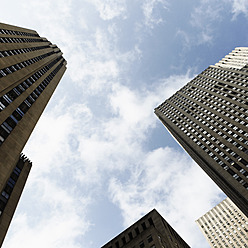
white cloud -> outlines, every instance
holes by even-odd
[[[55,182],[56,174],[53,174],[53,178],[50,178],[44,175],[34,182],[29,181],[25,188],[25,196],[22,202],[24,211],[20,211],[19,214],[14,217],[11,228],[5,241],[3,247],[16,247],[17,244],[21,244],[24,247],[35,247],[39,248],[44,247],[50,248],[55,247],[68,247],[77,248],[82,246],[76,242],[77,238],[84,235],[89,229],[90,225],[87,219],[86,220],[85,210],[90,202],[87,198],[83,199],[75,195],[75,190],[68,185],[66,188],[59,186],[57,182]],[[38,165],[33,164],[33,167]]]
[[[248,4],[247,0],[230,0],[232,3],[232,11],[234,15],[234,19],[235,18],[240,14],[243,13],[244,15],[248,17]]]
[[[63,52],[68,62],[68,69],[61,83],[63,99],[56,103],[43,114],[25,150],[33,162],[33,167],[25,191],[26,195],[21,204],[25,205],[17,215],[5,247],[15,247],[20,243],[26,247],[87,247],[83,242],[86,233],[92,226],[86,211],[98,200],[97,196],[108,197],[107,187],[113,200],[122,209],[126,225],[130,224],[155,206],[173,226],[186,236],[191,236],[195,219],[201,216],[200,209],[209,210],[211,201],[216,201],[216,194],[220,193],[199,172],[198,167],[186,156],[171,148],[165,147],[150,151],[144,144],[155,128],[158,122],[153,112],[154,108],[190,80],[192,72],[188,71],[185,75],[175,75],[160,80],[141,89],[133,89],[132,84],[137,84],[127,74],[128,69],[135,65],[143,56],[141,46],[134,44],[125,53],[118,50],[120,29],[116,21],[127,18],[127,1],[117,0],[69,1],[65,0],[55,1],[43,0],[45,1],[23,1],[23,21],[19,25],[33,28],[53,42],[57,43]],[[143,14],[137,21],[144,17],[145,26],[151,29],[163,22],[164,18],[160,11],[167,9],[167,1],[160,0],[140,1]],[[203,28],[206,18],[195,28],[204,29],[201,38],[210,43],[213,31]],[[218,11],[211,13],[209,8],[208,13],[212,22],[218,18]],[[177,216],[175,212],[181,212],[180,205],[186,206],[183,212]],[[202,9],[196,12],[198,18],[204,13]],[[104,22],[97,22],[97,12]],[[191,244],[197,244],[195,236],[191,240]],[[182,194],[188,197],[189,201],[185,203]],[[186,231],[182,227],[189,226]],[[81,238],[81,244],[76,243]]]
[[[149,27],[149,28],[153,28],[157,25],[164,21],[162,15],[158,14],[158,9],[167,10],[167,1],[163,0],[145,0],[142,6],[143,12],[145,19],[145,25]]]
[[[136,168],[130,167],[132,171],[131,176],[127,181],[123,182],[115,178],[110,181],[109,191],[111,198],[122,210],[125,226],[129,225],[136,221],[138,217],[140,217],[155,207],[175,229],[194,247],[209,247],[206,245],[199,246],[199,237],[192,234],[192,230],[197,231],[195,220],[201,216],[204,212],[209,210],[214,202],[218,202],[224,197],[216,187],[199,167],[185,154],[171,148],[160,148],[143,155],[143,158]]]
[[[99,13],[100,17],[104,20],[109,20],[119,17],[125,18],[126,10],[126,1],[124,0],[90,0],[90,3],[94,4],[95,7]]]
[[[61,161],[62,160],[64,165],[66,164],[67,160],[77,156],[77,154],[75,153],[71,143],[80,132],[79,132],[81,124],[80,120],[83,119],[86,126],[88,120],[91,118],[91,113],[89,109],[83,104],[75,104],[69,107],[67,105],[67,99],[63,98],[57,105],[55,105],[53,111],[48,111],[43,114],[30,138],[28,143],[24,150],[24,152],[28,154],[33,154],[31,159],[35,165],[39,167],[38,173],[37,177],[52,170],[62,170]]]
[[[221,2],[217,2],[214,0],[202,0],[199,6],[195,8],[194,9],[191,15],[191,20],[190,22],[192,26],[199,30],[199,32],[196,38],[197,38],[196,42],[199,44],[210,43],[214,40],[216,23],[220,22],[222,19],[223,3]]]
[[[97,27],[95,31],[92,30],[91,36],[84,39],[81,43],[70,49],[70,53],[67,54],[68,66],[67,74],[69,74],[74,83],[89,94],[96,94],[100,93],[104,94],[111,89],[114,84],[119,82],[119,78],[124,74],[134,61],[139,59],[142,55],[141,51],[139,50],[138,46],[135,46],[126,52],[122,53],[117,49],[116,45],[118,41],[117,37],[119,31],[112,26],[109,26],[108,30],[106,31]]]
[[[82,238],[89,229],[91,225],[89,220],[86,216],[87,210],[92,201],[92,194],[86,194],[84,190],[77,180],[77,169],[79,160],[79,156],[77,152],[77,144],[73,144],[73,140],[77,143],[77,138],[80,133],[80,128],[85,125],[91,118],[91,111],[83,104],[75,104],[71,106],[66,106],[67,102],[67,98],[63,98],[54,107],[51,111],[45,111],[38,123],[24,151],[30,158],[33,163],[32,169],[26,185],[24,194],[19,205],[21,209],[12,222],[15,224],[11,227],[3,247],[15,247],[19,243],[26,247],[70,247],[74,248],[83,247],[76,241]]]

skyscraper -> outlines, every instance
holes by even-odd
[[[60,80],[66,69],[66,63],[59,48],[51,43],[45,38],[40,37],[35,31],[0,23],[0,192],[2,193],[0,201],[1,208],[9,209],[8,213],[13,212],[10,208],[15,206],[11,204],[9,208],[5,205],[7,196],[5,193],[6,186],[13,178],[16,168],[20,160],[20,155],[30,135]],[[18,190],[18,194],[12,193],[12,198],[19,198],[22,191]],[[30,164],[25,160],[24,167],[30,168]],[[1,212],[0,223],[4,215]],[[27,175],[22,178],[26,180]]]
[[[217,248],[226,247],[235,248],[244,247],[248,247],[248,219],[228,197],[220,203],[197,220],[196,222],[212,248],[216,247]]]
[[[248,216],[248,110],[248,92],[247,88],[248,84],[248,48],[238,47],[218,63],[208,68],[201,73],[167,100],[155,109],[155,113],[169,131],[189,154],[235,204]]]
[[[189,246],[178,234],[165,220],[158,212],[154,209],[121,233],[102,247],[103,248],[148,248],[170,248],[174,247],[181,248],[189,248]]]
[[[32,163],[22,154],[21,154],[18,161],[9,178],[6,184],[1,192],[0,199],[0,248],[3,242],[9,226],[20,198],[32,165]]]

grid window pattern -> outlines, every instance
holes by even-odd
[[[66,62],[63,58],[60,49],[45,38],[39,36],[35,31],[20,27],[16,27],[11,25],[0,23],[0,58],[1,62],[0,71],[0,80],[1,84],[0,97],[0,152],[4,159],[0,159],[0,166],[1,170],[0,177],[0,217],[1,221],[0,246],[1,246],[5,237],[29,173],[31,168],[30,164],[25,162],[23,170],[16,165],[21,153],[42,113],[59,83],[66,69]]]
[[[21,154],[18,162],[16,166],[12,172],[4,188],[1,193],[0,198],[0,219],[2,214],[3,213],[6,206],[13,190],[24,166],[24,164],[27,160],[28,162],[28,163],[32,165],[32,164],[29,160],[25,155]]]
[[[225,170],[230,174],[248,190],[248,162],[242,157],[246,155],[248,148],[248,141],[247,134],[243,128],[248,126],[248,110],[244,108],[229,102],[220,97],[215,96],[203,95],[204,91],[200,90],[198,95],[199,89],[193,86],[194,82],[184,87],[180,92],[178,92],[158,109],[185,134],[220,165]],[[199,98],[194,100],[194,94],[197,94]],[[219,141],[221,136],[223,142]],[[194,93],[191,92],[195,89]],[[234,124],[231,120],[234,120]]]
[[[235,248],[241,248],[248,247],[248,219],[237,207],[229,198],[227,198],[196,221],[199,227],[204,235],[207,239],[211,247],[222,248],[226,247]]]
[[[32,47],[26,48],[14,49],[10,50],[0,51],[0,58],[3,57],[8,57],[14,55],[22,54],[35,51],[43,49],[50,48],[50,46],[40,46],[38,47]]]
[[[41,38],[36,39],[30,38],[16,38],[12,37],[14,38],[10,37],[12,38],[8,37],[0,37],[0,43],[26,43],[39,42],[43,42],[45,41]]]
[[[12,102],[19,96],[28,88],[35,82],[40,78],[57,63],[62,57],[59,57],[51,62],[51,63],[45,66],[31,76],[21,83],[12,89],[0,98],[0,112],[3,110]],[[34,94],[38,94],[39,95],[42,90],[43,89],[39,86],[35,91]]]
[[[156,248],[154,247],[160,248],[173,247],[190,248],[185,242],[169,224],[164,220],[162,216],[160,216],[156,210],[152,210],[152,211],[143,217],[116,237],[102,247],[103,248]]]
[[[54,51],[48,53],[29,59],[24,61],[10,66],[11,67],[5,67],[7,68],[0,69],[0,78],[8,75],[22,69],[43,59],[54,54]]]
[[[230,60],[228,66],[222,67],[217,63],[215,66],[211,66],[196,77],[167,100],[155,109],[155,112],[164,124],[179,141],[182,145],[197,162],[200,160],[200,165],[206,170],[211,171],[210,175],[217,184],[221,186],[223,190],[230,198],[235,199],[235,194],[233,197],[229,194],[230,190],[238,192],[243,196],[242,204],[235,203],[240,206],[248,205],[248,104],[248,67],[246,65],[239,69],[232,67]],[[242,49],[235,51],[240,55],[234,56],[235,60],[244,61],[248,56],[248,49]],[[212,177],[211,173],[215,173],[217,175]],[[229,189],[222,185],[228,185]]]
[[[39,84],[36,88],[19,106],[0,126],[0,145],[4,142],[16,126],[20,120],[24,117],[25,114],[36,100],[42,92],[48,85],[63,65],[64,61],[64,59],[62,59],[62,60],[58,66]]]
[[[35,34],[27,32],[17,31],[5,29],[0,29],[0,34],[13,35],[24,36],[28,36],[39,37],[39,35],[37,34]]]

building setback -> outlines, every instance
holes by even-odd
[[[7,185],[13,178],[19,163],[24,162],[23,168],[23,172],[17,171],[21,173],[17,183],[23,186],[17,187],[21,189],[24,185],[29,171],[31,167],[31,163],[20,155],[30,135],[60,80],[66,69],[66,62],[62,56],[62,51],[45,38],[40,37],[35,31],[5,24],[0,23],[0,192],[2,192],[0,202],[1,209],[0,222],[1,227],[0,232],[0,243],[2,243],[6,232],[15,209],[22,190],[14,188],[11,194],[12,199],[8,199],[8,194],[4,194]],[[3,211],[8,211],[6,216]],[[9,203],[14,201],[16,204]],[[7,201],[9,206],[5,205]],[[4,231],[3,225],[6,229]]]
[[[212,248],[225,248],[223,247],[235,248],[248,247],[248,219],[230,199],[228,197],[196,221],[199,227]]]
[[[154,209],[121,233],[102,247],[103,248],[170,248],[174,247],[181,248],[188,248],[190,247],[178,234],[165,220],[158,212]]]
[[[168,130],[188,153],[224,192],[243,212],[248,217],[248,128],[248,92],[247,88],[248,84],[248,48],[238,47],[218,63],[210,67],[205,70],[177,92],[171,97],[155,109],[155,113]]]

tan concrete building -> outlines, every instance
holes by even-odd
[[[163,103],[155,109],[155,113],[169,131],[181,145],[198,164],[224,192],[242,211],[248,217],[248,110],[248,48],[242,47],[238,47],[217,64],[210,66]]]
[[[243,248],[248,247],[248,219],[232,201],[228,198],[224,200],[197,220],[196,222],[207,240],[212,248],[226,248],[224,247],[233,248]]]
[[[1,192],[0,199],[0,246],[1,246],[8,229],[9,226],[14,214],[16,208],[24,187],[31,168],[32,164],[23,154],[21,154],[17,163],[6,184]]]
[[[23,169],[23,177],[20,173],[20,180],[23,185],[14,189],[11,195],[12,200],[8,199],[9,208],[5,206],[7,194],[4,193],[9,181],[13,180],[12,176],[20,160],[20,155],[31,133],[54,91],[66,69],[66,62],[62,56],[62,51],[45,38],[40,37],[35,31],[5,24],[0,23],[0,190],[1,194],[0,203],[1,208],[0,223],[0,245],[8,227],[15,208],[21,193],[20,189],[24,186],[30,167],[30,162],[25,161]],[[4,211],[8,211],[8,217],[5,218]]]
[[[102,247],[103,248],[188,248],[190,247],[179,235],[165,220],[158,212],[154,209],[121,233]]]

